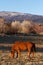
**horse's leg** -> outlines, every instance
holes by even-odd
[[[33,50],[32,55],[33,59],[34,58],[34,54],[35,52]]]
[[[18,54],[18,58],[20,58],[20,50],[17,50]]]
[[[34,59],[34,52],[35,54],[34,48],[33,46],[31,49],[32,56]]]
[[[28,57],[30,58],[31,51],[32,50],[28,49]]]

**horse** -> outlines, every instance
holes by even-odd
[[[30,55],[32,52],[32,57],[34,57],[34,52],[35,54],[36,48],[35,43],[30,42],[26,41],[27,42],[21,41],[16,41],[11,48],[11,57],[14,58],[14,51],[16,50],[18,54],[18,57],[20,57],[20,51],[28,50],[28,56],[30,59]]]

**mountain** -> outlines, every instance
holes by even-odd
[[[4,18],[7,22],[10,22],[16,20],[20,21],[27,20],[31,20],[32,22],[39,23],[43,23],[43,16],[39,15],[36,15],[25,13],[13,12],[4,11],[0,12],[0,18]]]

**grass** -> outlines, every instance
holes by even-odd
[[[8,65],[6,64],[11,65],[9,64],[14,65],[39,65],[37,64],[42,65],[43,65],[43,53],[38,53],[40,52],[35,53],[35,54],[34,58],[31,57],[30,61],[28,58],[27,52],[21,52],[21,57],[19,58],[13,58],[13,59],[9,57],[10,50],[9,52],[7,51],[3,51],[5,52],[1,52],[0,57],[0,64],[3,65],[5,64]]]

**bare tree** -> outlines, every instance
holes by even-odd
[[[20,24],[21,25],[19,21],[15,21],[14,23],[14,20],[11,24],[12,31],[15,32],[15,33],[20,31],[20,26],[21,28]]]
[[[2,18],[0,18],[0,33],[4,32],[3,31],[4,25],[4,19]]]

